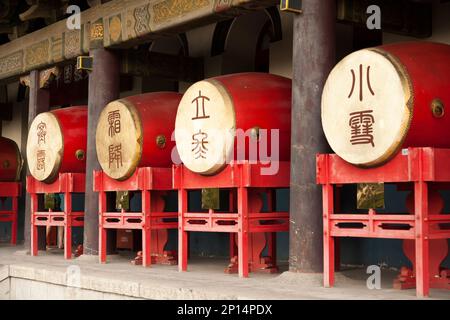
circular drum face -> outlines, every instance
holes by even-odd
[[[184,95],[179,105],[176,118],[175,129],[175,138],[178,152],[182,161],[187,168],[194,172],[207,175],[216,173],[233,157],[235,129],[236,124],[235,115],[232,99],[230,95],[220,82],[211,79],[198,82],[191,86]]]
[[[63,135],[57,117],[50,112],[46,112],[37,115],[30,127],[27,142],[27,159],[30,172],[34,178],[40,181],[47,181],[52,179],[57,173],[61,164],[64,148]]]
[[[376,49],[365,49],[351,54],[338,63],[329,75],[324,88],[322,98],[322,125],[327,139],[334,152],[346,161],[359,166],[367,167],[379,165],[386,161],[396,153],[401,146],[406,135],[411,121],[413,100],[410,79],[403,66],[398,62],[396,58],[386,52]]]
[[[96,147],[98,160],[104,172],[113,179],[121,180],[126,179],[133,174],[141,158],[142,150],[142,130],[140,118],[136,108],[125,100],[118,100],[110,103],[103,109],[99,117],[96,133]]]

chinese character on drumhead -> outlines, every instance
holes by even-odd
[[[122,159],[122,153],[121,144],[117,144],[119,145],[110,145],[109,148],[109,168],[111,168],[111,165],[115,163],[117,169],[123,166]]]
[[[352,145],[363,144],[369,144],[373,147],[375,146],[374,139],[373,134],[372,136],[373,130],[373,125],[375,122],[374,116],[372,114],[373,110],[364,110],[366,111],[354,112],[350,113],[349,125],[351,129],[351,136],[350,141]]]
[[[120,133],[121,131],[120,113],[119,110],[113,110],[115,111],[110,111],[108,114],[109,132],[109,136],[112,137],[117,133]]]
[[[363,102],[363,87],[364,79],[363,70],[363,66],[361,63],[359,66],[359,100]],[[370,80],[370,66],[367,66],[366,72],[366,76],[365,81],[370,93],[375,97],[375,93],[372,88]],[[354,69],[351,69],[352,81],[351,89],[348,98],[351,98],[354,92],[354,91],[356,84],[356,77]]]
[[[193,100],[192,99],[192,104],[195,103],[196,105],[196,116],[192,118],[192,120],[205,119],[209,118],[210,116],[205,114],[205,101],[209,101],[211,100],[207,97],[202,95],[201,91],[199,91],[199,96]],[[201,108],[201,113],[200,110],[200,106]]]
[[[46,123],[42,122],[40,122],[37,126],[38,146],[39,145],[42,143],[46,144],[45,136],[46,138]]]
[[[192,150],[191,150],[195,155],[195,159],[197,159],[201,158],[206,159],[205,155],[208,150],[206,146],[207,143],[208,145],[207,137],[208,139],[208,134],[203,132],[200,129],[199,132],[193,135],[192,138],[193,140],[192,145],[194,146]]]
[[[45,157],[46,153],[45,150],[37,150],[37,159],[36,168],[38,171],[43,170],[45,173]]]

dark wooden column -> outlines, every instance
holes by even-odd
[[[40,72],[36,70],[30,72],[29,98],[28,117],[28,130],[22,134],[27,136],[31,123],[38,114],[49,110],[49,90],[40,88]],[[24,239],[25,245],[28,251],[30,249],[31,221],[31,203],[29,194],[26,194],[25,205]],[[45,245],[46,233],[45,228],[39,228],[39,249],[45,249]],[[26,175],[31,175],[26,161],[26,154],[23,155],[25,161]]]
[[[322,199],[320,187],[316,185],[315,157],[317,153],[327,152],[329,148],[325,139],[321,124],[321,96],[324,83],[335,62],[335,34],[336,12],[335,0],[303,0],[302,5],[303,13],[295,16],[293,26],[293,67],[291,165],[290,214],[291,219],[290,230],[290,270],[300,272],[322,272],[323,261],[322,234]]]
[[[100,112],[105,106],[109,102],[119,98],[120,89],[119,68],[119,60],[117,56],[114,52],[102,48],[91,50],[91,56],[93,59],[93,69],[89,76],[88,113],[88,129],[86,177],[85,208],[84,233],[84,254],[98,255],[98,194],[93,192],[93,170],[99,170],[100,166],[98,162],[95,144],[95,132]]]

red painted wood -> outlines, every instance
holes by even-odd
[[[77,159],[75,155],[77,150],[83,150],[85,153],[87,149],[86,142],[87,144],[87,119],[88,111],[86,106],[79,106],[75,107],[72,107],[54,110],[49,112],[55,115],[58,120],[63,135],[64,147],[64,151],[59,170],[60,173],[84,173],[86,166],[86,157],[82,160]]]
[[[240,73],[235,74],[220,76],[211,79],[222,83],[232,98],[235,114],[236,124],[236,128],[246,131],[254,127],[268,130],[268,145],[267,149],[269,153],[271,149],[270,129],[279,129],[279,161],[290,161],[291,119],[291,102],[292,98],[291,89],[292,84],[290,79],[271,74],[261,73]],[[245,153],[245,159],[238,160],[248,160],[249,151],[247,143]],[[237,145],[235,137],[235,151]]]
[[[262,187],[264,192],[271,192],[277,188],[289,188],[289,162],[280,162],[280,169],[277,175],[269,176],[261,175],[261,164],[250,164],[248,160],[240,164],[235,163],[227,165],[219,174],[211,176],[206,176],[194,173],[182,165],[173,165],[173,176],[174,188],[178,190],[178,202],[179,214],[178,218],[179,232],[179,271],[186,271],[188,260],[188,233],[192,231],[199,232],[221,232],[236,233],[237,242],[237,259],[232,256],[231,265],[224,271],[228,273],[234,272],[236,265],[240,277],[248,277],[249,272],[260,271],[265,268],[268,272],[277,270],[275,258],[276,254],[274,238],[270,239],[269,257],[265,259],[260,255],[267,243],[267,237],[273,237],[275,232],[289,232],[289,212],[268,212],[261,213],[261,202],[260,193]],[[237,208],[230,207],[231,213],[215,213],[213,209],[208,212],[188,212],[188,202],[187,191],[209,187],[218,188],[235,188],[237,196]],[[235,253],[234,239],[230,239],[230,252]],[[267,221],[272,220],[273,224],[261,224],[262,220]],[[234,197],[234,190],[229,194]]]
[[[126,100],[136,107],[142,124],[143,136],[142,155],[138,167],[170,167],[173,163],[171,157],[171,153],[176,143],[171,138],[173,132],[175,127],[175,121],[177,109],[182,96],[181,94],[173,92],[154,92],[131,96],[120,100]],[[154,138],[163,134],[166,138],[166,146],[162,149],[157,147]]]
[[[84,227],[84,212],[76,212],[72,211],[72,193],[84,193],[85,187],[85,177],[84,173],[60,173],[57,179],[53,182],[49,184],[39,181],[31,176],[27,176],[26,183],[27,192],[30,196],[31,200],[31,256],[38,256],[38,239],[39,241],[38,227],[50,227],[57,226],[64,227],[64,255],[65,259],[72,259],[72,227]],[[64,208],[62,212],[57,212],[50,210],[43,212],[38,211],[38,196],[46,193],[62,193],[64,197]]]
[[[405,182],[418,180],[443,182],[450,181],[450,169],[444,165],[450,157],[450,149],[418,148],[409,148],[398,154],[391,160],[382,166],[372,168],[368,169],[356,167],[348,163],[335,154],[321,154],[317,155],[317,164],[316,169],[317,183],[322,184],[328,183],[337,184],[363,183],[368,181],[373,183],[380,182]],[[417,160],[420,156],[423,162],[422,164],[421,177],[418,176],[419,169]]]
[[[18,210],[18,198],[20,195],[21,187],[21,183],[17,182],[0,182],[0,222],[11,222],[11,234],[10,243],[14,246],[17,242],[17,232]],[[3,209],[3,206],[7,198],[11,198],[12,204],[12,208],[8,210]]]
[[[414,98],[413,115],[412,121],[405,140],[402,147],[428,147],[445,148],[450,147],[450,117],[446,109],[443,118],[437,118],[433,117],[430,107],[431,101],[436,98],[439,98],[447,109],[450,104],[450,63],[450,45],[430,42],[408,42],[385,45],[380,48],[394,55],[406,69],[412,82]]]
[[[334,238],[339,237],[355,237],[378,238],[405,239],[406,255],[411,259],[414,266],[414,274],[408,275],[403,271],[399,277],[401,282],[406,278],[411,278],[415,275],[415,284],[410,281],[398,285],[403,288],[417,287],[417,296],[428,296],[430,287],[449,288],[447,275],[439,275],[439,265],[448,252],[447,241],[450,237],[450,232],[437,227],[436,223],[450,223],[450,216],[439,212],[442,207],[442,200],[433,196],[434,190],[429,194],[430,185],[437,189],[447,188],[450,181],[450,149],[418,148],[409,148],[407,154],[403,155],[399,154],[383,166],[367,169],[361,169],[347,163],[335,155],[322,154],[317,156],[317,183],[323,185],[324,265],[324,286],[333,286],[334,272]],[[414,201],[410,200],[410,214],[395,214],[385,213],[378,215],[375,210],[369,210],[368,214],[339,213],[334,215],[333,188],[336,184],[355,183],[371,183],[373,182],[390,182],[414,184]],[[406,230],[393,226],[399,224],[410,226]],[[344,225],[347,223],[359,223],[359,227]]]
[[[178,229],[178,221],[167,222],[162,219],[175,218],[179,215],[175,212],[163,212],[165,202],[163,196],[168,190],[172,190],[171,184],[172,180],[172,168],[164,168],[142,167],[137,169],[132,176],[126,180],[120,181],[110,178],[104,171],[93,171],[94,180],[93,184],[95,192],[98,192],[99,202],[99,257],[100,263],[106,263],[107,259],[107,230],[110,229],[116,230],[121,229],[135,229],[142,230],[142,250],[134,261],[134,264],[142,264],[144,267],[148,267],[152,264],[163,264],[170,265],[176,263],[176,253],[165,251],[164,248],[168,240],[168,229]],[[119,212],[107,212],[107,203],[106,192],[113,192],[115,191],[139,191],[142,195],[142,212],[128,212],[123,210]]]
[[[0,137],[0,181],[6,182],[9,181],[17,181],[20,177],[20,169],[22,166],[22,160],[20,152],[18,147],[16,143],[12,140],[4,137]]]

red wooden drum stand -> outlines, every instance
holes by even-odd
[[[176,229],[178,225],[176,212],[163,212],[165,203],[162,196],[172,189],[172,172],[171,168],[142,167],[137,169],[131,177],[123,181],[119,181],[111,178],[102,171],[94,171],[94,191],[99,193],[99,256],[101,264],[106,262],[107,246],[107,229],[135,229],[142,230],[142,252],[136,260],[140,265],[140,257],[142,257],[142,265],[146,267],[152,264],[167,264],[171,265],[176,264],[176,256],[174,252],[163,251],[168,239],[168,229]],[[129,212],[122,209],[121,212],[108,212],[107,203],[107,192],[115,192],[118,191],[140,191],[142,195],[142,212]]]
[[[179,234],[178,242],[179,246],[179,271],[186,271],[188,259],[188,232],[226,232],[231,234],[230,243],[231,263],[225,271],[229,273],[238,269],[239,277],[248,277],[248,273],[259,271],[272,272],[277,270],[276,263],[276,254],[274,232],[289,232],[289,212],[274,212],[269,204],[269,212],[261,212],[262,205],[261,194],[266,193],[270,198],[274,189],[289,188],[290,162],[280,162],[279,171],[274,175],[261,175],[262,164],[251,164],[246,161],[240,164],[234,163],[228,165],[219,173],[213,176],[205,176],[194,173],[182,165],[173,166],[174,189],[178,189],[178,200],[179,216],[178,222]],[[236,212],[224,213],[217,213],[210,209],[209,212],[196,213],[188,212],[188,191],[202,189],[205,188],[217,188],[234,190],[230,193],[230,197],[237,195],[237,210],[229,209]],[[261,254],[265,247],[268,233],[268,249],[269,257],[263,258]],[[237,233],[237,257],[236,259],[235,237]],[[231,198],[229,203],[235,202]]]
[[[38,256],[38,227],[64,227],[64,255],[65,259],[72,259],[72,227],[84,227],[84,212],[76,212],[72,211],[72,193],[85,193],[85,173],[60,173],[55,181],[51,183],[45,183],[37,180],[31,176],[27,176],[27,191],[30,195],[31,199],[31,256]],[[50,193],[62,193],[64,197],[64,210],[61,212],[55,212],[50,209],[47,211],[39,211],[39,205],[38,196]]]
[[[0,222],[11,222],[11,244],[15,245],[17,241],[17,228],[18,206],[18,197],[20,196],[21,184],[18,182],[0,182]],[[5,202],[7,198],[11,198],[12,203],[12,207],[10,210],[2,209]]]
[[[323,192],[324,286],[329,287],[334,285],[334,271],[335,237],[355,237],[404,239],[404,250],[406,255],[413,263],[413,270],[402,269],[400,276],[394,283],[394,287],[409,288],[416,287],[417,297],[429,296],[429,288],[443,288],[450,289],[450,283],[449,272],[441,269],[440,265],[447,255],[448,251],[447,241],[450,237],[450,215],[441,213],[442,207],[442,201],[436,190],[450,188],[450,149],[420,148],[405,148],[391,160],[382,166],[366,169],[359,168],[346,162],[334,154],[322,154],[317,156],[317,182],[322,185]],[[405,188],[411,187],[413,191],[413,199],[410,203],[410,214],[379,214],[373,209],[369,210],[368,214],[349,214],[335,213],[334,198],[334,186],[354,183],[393,183]]]

